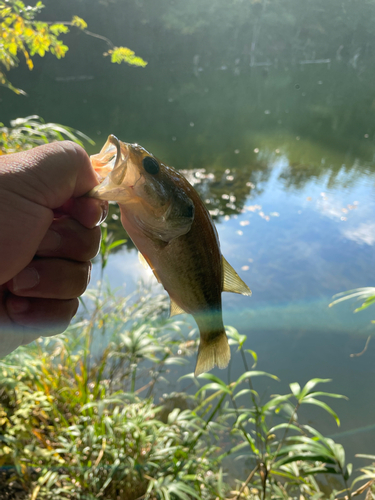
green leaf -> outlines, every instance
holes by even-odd
[[[359,458],[363,458],[375,461],[375,455],[359,454],[354,455]]]
[[[239,415],[234,425],[237,427],[238,426],[244,421],[250,418],[252,416],[248,413],[244,413],[240,415]]]
[[[363,474],[353,479],[353,481],[351,483],[351,487],[353,490],[354,485],[359,482],[361,481],[365,481],[367,482],[372,479],[375,479],[375,475],[372,476],[367,474]]]
[[[349,398],[344,395],[342,395],[334,393],[329,393],[317,391],[318,392],[313,392],[308,394],[305,398],[307,399],[311,397],[324,396],[334,398],[339,398],[348,400]]]
[[[342,470],[344,470],[345,466],[345,451],[342,445],[337,443],[333,443],[335,442],[331,443],[331,448]]]
[[[356,313],[360,311],[365,309],[372,304],[375,303],[375,295],[372,296],[367,298],[363,304],[359,307],[354,310],[354,313]]]
[[[107,247],[107,251],[110,251],[117,247],[126,243],[127,241],[127,239],[119,239],[121,240],[117,240],[112,243]]]
[[[229,339],[229,344],[232,345],[239,345],[238,350],[240,350],[243,346],[247,339],[247,337],[248,336],[239,334],[238,330],[231,326],[225,325],[225,327],[226,333]]]
[[[198,500],[202,499],[201,498],[201,496],[196,493],[194,489],[187,485],[181,482],[169,484],[168,487],[169,492],[174,493],[178,498],[182,498],[184,500],[190,500],[189,496],[195,498]]]
[[[254,362],[251,368],[254,369],[256,367],[258,359],[257,353],[255,351],[248,349],[246,349],[245,352],[247,352],[251,354],[254,360]]]
[[[292,392],[294,396],[298,399],[299,399],[301,390],[300,385],[296,382],[294,383],[290,383],[289,385]]]
[[[331,379],[325,379],[315,378],[308,381],[302,390],[300,395],[300,399],[303,399],[316,385],[320,383],[324,383],[331,382]]]
[[[352,473],[353,467],[354,466],[350,463],[348,464],[347,465],[346,470],[344,475],[344,479],[347,480],[348,480]]]
[[[50,26],[50,30],[53,34],[57,36],[61,34],[65,34],[69,32],[69,28],[66,25],[57,23]]]
[[[333,298],[338,297],[342,297],[338,299],[329,304],[329,308],[336,304],[345,300],[348,300],[357,297],[358,299],[362,298],[362,300],[368,297],[375,295],[375,287],[361,287],[363,288],[359,288],[343,292],[340,293],[333,296]]]
[[[275,396],[270,399],[266,404],[261,407],[263,413],[264,413],[270,409],[270,408],[279,406],[280,403],[284,403],[286,401],[290,398],[291,398],[292,394],[288,394],[290,395]]]
[[[244,389],[240,391],[233,396],[234,401],[235,400],[239,397],[243,396],[244,395],[253,392],[249,389]]]
[[[318,438],[318,439],[322,441],[325,439],[323,435],[318,431],[314,428],[309,425],[306,424],[302,426],[304,430],[309,432],[314,436]]]
[[[237,385],[241,383],[244,380],[248,378],[259,376],[264,376],[269,377],[275,380],[279,381],[279,378],[276,376],[263,371],[256,371],[252,370],[244,373],[239,377],[235,383]]]
[[[198,385],[197,378],[196,376],[195,378],[194,372],[193,372],[186,374],[178,378],[177,382],[179,382],[185,379],[189,379],[197,382],[196,385]]]
[[[180,366],[189,364],[189,360],[185,358],[178,356],[172,356],[168,358],[164,361],[165,366],[166,365],[178,365]]]
[[[281,423],[271,428],[268,432],[269,434],[273,433],[278,430],[283,429],[288,429],[295,430],[300,433],[303,431],[298,427],[292,424],[286,423]]]
[[[210,373],[202,373],[196,378],[201,379],[207,379],[217,383],[226,387],[228,386],[218,377]]]
[[[224,392],[228,394],[231,394],[231,390],[224,384],[221,384],[214,382],[213,383],[207,384],[202,387],[197,391],[196,395],[200,394],[202,391],[209,390],[219,391]]]
[[[329,413],[335,420],[338,426],[340,426],[340,422],[339,418],[335,412],[325,403],[321,401],[317,400],[313,398],[307,398],[309,399],[305,399],[300,403],[303,404],[312,404],[318,406],[319,406]]]
[[[220,498],[223,494],[223,476],[222,467],[220,467],[219,472],[217,483],[218,491]]]
[[[307,452],[315,454],[324,455],[330,458],[333,462],[337,462],[331,449],[327,448],[322,444],[316,441],[309,437],[305,436],[290,436],[287,440],[288,442],[292,442],[292,444],[288,444],[282,447],[279,452],[278,455],[286,454],[290,452],[296,452],[298,453]]]
[[[111,62],[119,64],[123,62],[133,65],[143,67],[147,66],[147,62],[141,58],[135,55],[134,51],[126,47],[116,47],[103,54],[106,56],[111,55]]]
[[[321,455],[312,453],[297,453],[297,454],[283,458],[278,461],[274,463],[273,468],[277,470],[280,466],[295,462],[301,461],[320,462],[326,463],[335,464],[336,462],[328,456],[324,454]],[[332,468],[331,473],[337,473],[339,472]]]
[[[315,476],[315,475],[320,473],[329,474],[340,474],[340,471],[337,470],[337,468],[331,467],[325,466],[327,465],[322,466],[314,467],[303,472],[307,475],[311,475]],[[322,497],[318,497],[316,498],[320,498]]]
[[[72,25],[78,27],[78,28],[83,30],[87,28],[87,23],[81,18],[75,15],[76,16],[73,16],[71,23]]]
[[[46,484],[46,488],[48,489],[52,488],[51,487],[55,482],[58,477],[59,474],[56,472],[52,472]]]

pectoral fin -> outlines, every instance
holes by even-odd
[[[172,317],[180,314],[184,314],[185,312],[184,310],[171,299],[170,300],[170,317]]]
[[[249,288],[239,276],[236,272],[222,255],[222,268],[223,280],[222,291],[237,293],[249,296],[253,293],[251,291]]]
[[[182,218],[178,223],[172,222],[165,219],[165,217],[142,219],[139,217],[135,217],[137,224],[141,229],[145,233],[150,237],[154,239],[160,240],[166,243],[168,243],[174,239],[187,233],[190,229],[192,224],[192,220]]]
[[[160,283],[160,280],[157,275],[156,272],[150,262],[144,257],[142,253],[138,251],[138,257],[139,261],[145,269],[151,269],[151,270],[153,273],[158,282]]]

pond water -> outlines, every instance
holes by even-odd
[[[304,383],[312,377],[333,379],[325,389],[349,396],[349,401],[335,399],[332,405],[343,421],[340,430],[322,410],[303,414],[322,432],[342,443],[349,453],[374,453],[375,437],[375,341],[370,342],[367,351],[360,357],[349,356],[362,351],[368,336],[373,332],[375,309],[353,314],[354,305],[348,302],[329,308],[333,294],[353,288],[375,285],[375,151],[374,38],[375,4],[369,3],[356,7],[349,1],[305,1],[292,0],[279,2],[211,0],[105,1],[94,3],[84,0],[78,2],[50,3],[43,15],[48,19],[70,19],[72,11],[87,20],[90,30],[111,38],[116,45],[127,45],[149,63],[144,69],[111,64],[101,57],[107,46],[100,40],[75,32],[66,39],[71,48],[64,60],[56,61],[47,56],[39,62],[31,74],[22,68],[12,72],[12,82],[26,91],[29,97],[17,97],[1,89],[1,121],[32,114],[79,129],[97,141],[86,149],[91,153],[98,152],[111,132],[125,142],[138,142],[168,164],[185,171],[214,215],[224,255],[254,292],[251,298],[223,293],[224,321],[248,336],[247,347],[258,353],[258,368],[276,374],[282,381],[261,385],[265,393],[286,392],[290,381]],[[129,245],[113,255],[108,268],[108,278],[114,287],[126,285],[126,293],[134,289],[139,279],[149,280],[149,276],[139,263],[135,249]],[[120,238],[122,231],[115,215],[108,223]],[[235,361],[231,369],[234,378],[242,369]],[[187,373],[194,368],[195,359],[190,364],[179,373]]]

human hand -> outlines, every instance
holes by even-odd
[[[91,269],[90,261],[97,253],[100,242],[100,228],[96,226],[104,219],[108,208],[106,203],[82,196],[98,183],[86,152],[76,144],[65,141],[41,146],[26,152],[0,157],[0,356],[4,356],[20,345],[31,342],[41,335],[54,335],[65,330],[78,307],[78,298],[84,291],[88,283]]]

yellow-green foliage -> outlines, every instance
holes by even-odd
[[[120,64],[121,62],[125,62],[132,65],[144,67],[148,64],[143,59],[135,55],[134,51],[128,48],[124,47],[114,47],[113,50],[110,50],[103,55],[111,55],[111,62]]]
[[[20,53],[23,55],[30,70],[34,69],[32,57],[37,54],[43,58],[46,52],[50,52],[58,58],[64,57],[68,48],[58,37],[60,35],[69,31],[68,27],[62,23],[52,24],[48,24],[44,22],[36,21],[35,17],[44,6],[41,2],[37,2],[36,7],[27,6],[20,0],[0,0],[0,35],[1,39],[0,50],[0,63],[8,71],[12,68],[18,66],[19,62],[18,57]],[[18,93],[22,93],[21,89],[15,89],[7,79],[3,71],[0,71],[0,83],[10,88]]]
[[[77,16],[73,16],[72,21],[51,23],[43,22],[34,19],[44,7],[42,2],[38,1],[35,6],[26,5],[22,0],[0,0],[0,83],[19,94],[24,92],[20,89],[15,88],[8,80],[4,71],[8,71],[20,64],[19,55],[22,54],[29,69],[33,70],[34,64],[32,58],[36,55],[43,57],[48,51],[59,59],[65,56],[68,48],[59,37],[69,32],[68,26],[74,26],[89,35],[96,35],[86,31],[87,23]],[[139,57],[135,56],[133,51],[125,47],[114,47],[110,41],[102,37],[111,48],[106,55],[111,55],[112,62],[120,63],[125,62],[129,64],[144,67],[147,63]]]

